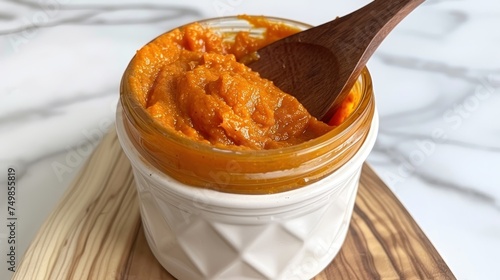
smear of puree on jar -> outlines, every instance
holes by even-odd
[[[263,78],[239,61],[243,57],[254,52],[263,46],[299,31],[299,30],[281,23],[271,22],[262,17],[241,16],[255,27],[267,29],[261,37],[251,37],[248,32],[239,32],[231,39],[199,23],[190,24],[161,35],[138,51],[131,64],[132,73],[129,82],[138,100],[146,109],[153,119],[166,129],[187,138],[227,149],[270,149],[299,144],[327,133],[334,127],[324,123],[311,116],[303,106],[292,96],[280,90],[270,81]],[[336,125],[352,111],[352,95],[350,103],[343,107],[341,114],[337,114],[331,124]]]

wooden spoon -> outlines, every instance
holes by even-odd
[[[310,114],[321,120],[328,122],[335,111],[347,95],[369,59],[381,42],[396,25],[407,15],[425,0],[376,0],[362,8],[350,14],[275,42],[257,51],[257,60],[251,62],[247,65],[259,73],[263,77],[272,81],[282,90],[296,97],[308,110]]]

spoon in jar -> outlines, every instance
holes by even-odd
[[[383,40],[401,20],[425,0],[375,0],[354,12],[321,25],[298,33],[275,42],[258,50],[256,55],[257,59],[247,64],[253,70],[258,72],[263,77],[272,81],[282,90],[296,97],[312,115],[321,120],[327,122],[348,94],[369,59]]]

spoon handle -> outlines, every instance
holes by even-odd
[[[398,23],[425,0],[375,0],[358,10],[332,21],[314,28],[322,31],[317,34],[311,33],[307,33],[313,36],[319,36],[314,39],[319,43],[326,47],[337,49],[339,43],[354,50],[363,51],[364,56],[370,56],[384,39]],[[350,59],[358,59],[352,56],[352,52],[348,52]],[[336,41],[340,36],[344,40],[341,42]]]
[[[351,13],[310,29],[306,32],[301,32],[284,39],[283,41],[308,42],[315,42],[315,44],[324,46],[335,51],[339,51],[339,45],[347,48],[347,51],[336,54],[351,60],[357,60],[357,57],[351,57],[353,49],[362,51],[368,58],[388,34],[401,20],[418,6],[426,0],[375,0],[365,6]],[[365,50],[370,46],[370,50]],[[342,41],[337,40],[341,37]]]

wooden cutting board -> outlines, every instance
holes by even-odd
[[[173,279],[154,258],[146,242],[140,219],[135,187],[130,165],[117,140],[116,133],[113,129],[103,140],[91,156],[48,219],[43,225],[24,256],[13,279],[128,279],[132,280]],[[451,271],[430,242],[402,205],[369,166],[364,164],[359,190],[349,231],[345,242],[340,252],[330,265],[314,279],[455,279]]]

